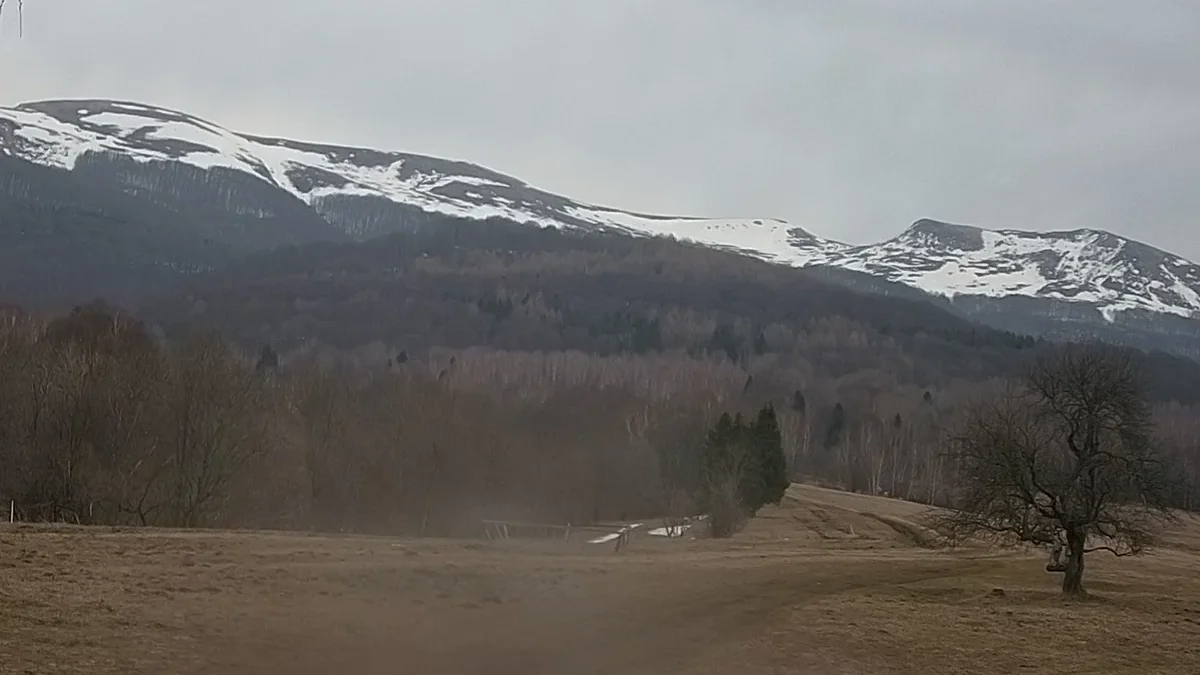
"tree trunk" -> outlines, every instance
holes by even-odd
[[[1069,555],[1062,585],[1062,593],[1067,596],[1077,596],[1085,593],[1082,583],[1084,571],[1084,552],[1086,536],[1082,533],[1068,532],[1067,538],[1069,551]]]

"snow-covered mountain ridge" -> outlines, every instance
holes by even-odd
[[[92,153],[113,153],[140,162],[178,162],[203,169],[225,169],[243,172],[282,190],[319,210],[320,201],[333,197],[378,197],[433,213],[479,219],[494,217],[551,226],[601,226],[654,234],[670,234],[683,224],[714,225],[745,234],[728,238],[731,244],[744,238],[754,242],[753,231],[786,225],[781,221],[739,219],[709,220],[697,218],[652,216],[580,203],[538,190],[514,178],[471,164],[405,153],[317,144],[242,134],[180,112],[131,102],[84,100],[30,102],[13,108],[0,108],[0,152],[46,166],[73,170],[81,158]]]
[[[801,255],[805,265],[818,264],[866,273],[945,297],[978,296],[997,298],[1019,296],[1093,305],[1110,322],[1122,311],[1139,310],[1195,318],[1200,317],[1200,266],[1178,256],[1108,232],[1091,229],[1041,233],[1016,230],[993,230],[926,220],[919,220],[898,236],[874,245],[851,247],[828,246],[815,253]]]
[[[74,170],[83,158],[100,155],[121,157],[141,164],[170,163],[234,172],[277,189],[308,206],[352,237],[365,238],[387,230],[386,215],[374,215],[370,226],[339,211],[350,199],[393,204],[414,212],[480,219],[495,217],[556,227],[617,229],[637,234],[664,236],[737,251],[778,263],[801,267],[824,266],[863,273],[946,297],[1031,298],[1093,307],[1111,322],[1125,311],[1136,310],[1187,318],[1200,318],[1200,266],[1153,247],[1106,232],[1086,229],[1047,233],[985,229],[921,219],[893,239],[867,246],[853,246],[822,238],[779,219],[710,219],[646,215],[588,204],[545,192],[514,178],[472,164],[412,154],[316,144],[239,133],[181,112],[131,102],[88,100],[33,102],[0,110],[0,153],[48,167]]]

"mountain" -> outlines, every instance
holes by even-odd
[[[878,244],[853,247],[832,243],[798,252],[790,262],[813,269],[827,279],[874,292],[898,293],[897,285],[920,290],[944,302],[960,314],[998,328],[1057,339],[1077,340],[1091,337],[1200,357],[1200,266],[1175,255],[1108,232],[1089,229],[1042,233],[1008,230],[996,231],[923,219],[894,238]],[[879,280],[892,283],[881,287]]]
[[[0,274],[0,292],[33,303],[68,302],[82,292],[109,294],[119,300],[137,301],[139,286],[177,283],[251,252],[291,244],[365,240],[414,228],[441,218],[491,219],[586,231],[611,231],[677,238],[809,270],[812,274],[859,290],[931,300],[967,318],[1000,328],[1059,339],[1098,338],[1200,358],[1200,267],[1177,256],[1097,229],[1046,233],[998,231],[922,219],[891,240],[857,247],[823,238],[779,219],[710,219],[646,215],[574,201],[477,165],[412,154],[317,144],[239,133],[181,112],[133,102],[59,99],[0,109],[0,240],[9,247]]]

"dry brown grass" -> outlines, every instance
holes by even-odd
[[[933,550],[918,522],[921,506],[801,486],[790,492],[782,508],[766,511],[732,542],[638,538],[619,556],[608,545],[423,541],[262,533],[182,532],[5,526],[0,535],[0,673],[258,673],[552,674],[786,673],[1055,673],[1200,673],[1200,528],[1192,518],[1173,531],[1168,548],[1144,559],[1119,561],[1091,555],[1086,601],[1065,602],[1055,593],[1058,577],[1042,571],[1043,559],[1022,552]]]

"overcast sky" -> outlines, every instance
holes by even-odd
[[[858,244],[885,239],[922,216],[1001,229],[1109,229],[1200,260],[1200,3],[1193,0],[533,0],[25,0],[23,39],[17,39],[16,0],[8,0],[0,21],[0,105],[45,98],[122,98],[184,110],[240,131],[425,153],[473,161],[580,200],[648,212],[716,216],[782,217],[823,236]]]

